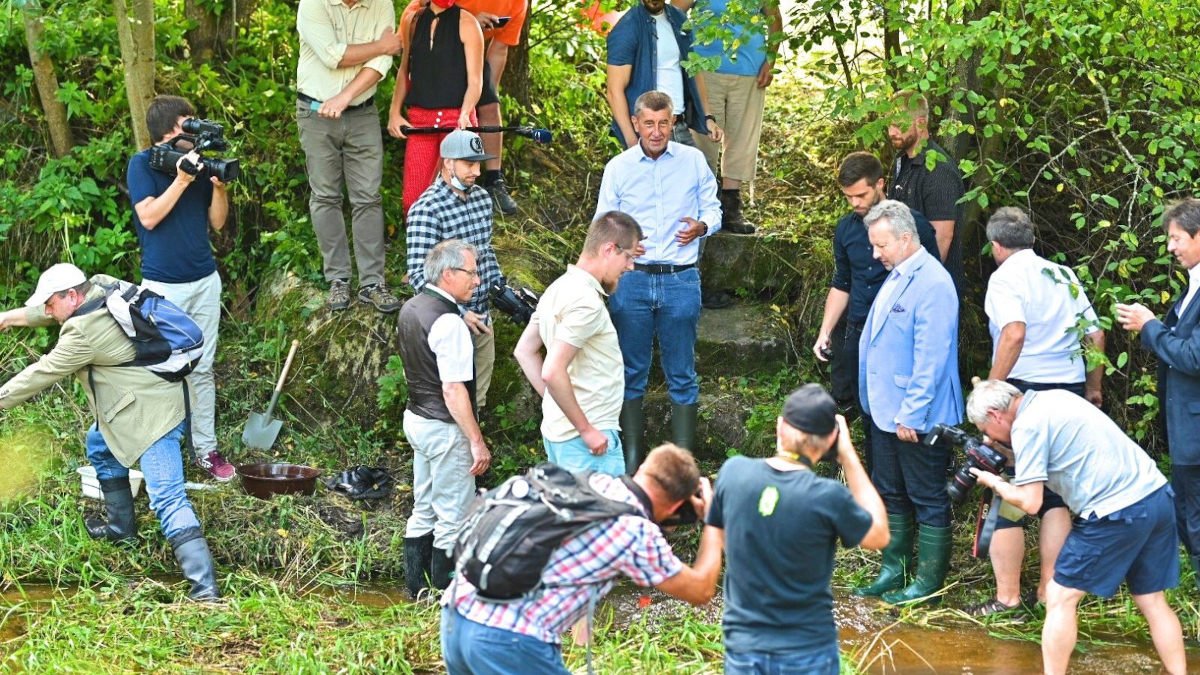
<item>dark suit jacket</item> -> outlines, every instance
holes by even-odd
[[[1197,326],[1200,321],[1200,295],[1193,298],[1181,317],[1178,313],[1178,301],[1162,321],[1153,320],[1144,324],[1140,338],[1143,346],[1155,353],[1160,360],[1158,372],[1158,394],[1161,407],[1165,414],[1172,465],[1200,465],[1200,330]]]

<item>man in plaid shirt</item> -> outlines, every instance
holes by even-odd
[[[619,575],[629,576],[637,585],[655,588],[694,605],[706,604],[713,596],[721,564],[722,530],[705,526],[694,566],[690,568],[675,556],[657,524],[673,515],[687,499],[702,521],[712,497],[711,485],[700,473],[691,452],[667,443],[651,452],[628,486],[621,478],[596,473],[592,484],[604,495],[639,507],[645,516],[623,515],[565,540],[551,557],[541,576],[543,587],[512,603],[494,603],[478,597],[474,586],[459,574],[443,596],[441,635],[446,666],[450,675],[477,675],[527,672],[568,674],[561,657],[561,634],[589,613],[590,609],[611,589]]]
[[[484,152],[481,138],[473,132],[457,130],[447,135],[441,145],[442,165],[440,173],[432,185],[423,192],[408,212],[406,237],[408,280],[418,293],[427,283],[423,269],[426,255],[439,242],[450,239],[460,239],[472,244],[477,250],[478,275],[481,282],[465,307],[464,320],[471,332],[473,341],[477,409],[485,407],[495,356],[495,343],[489,315],[488,289],[503,277],[492,246],[492,200],[487,191],[475,184],[481,172],[479,163],[493,157]]]

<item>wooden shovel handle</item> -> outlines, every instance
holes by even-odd
[[[289,352],[275,388],[275,394],[278,395],[281,391],[287,375],[291,366],[294,357],[300,343],[299,340],[293,340]]]

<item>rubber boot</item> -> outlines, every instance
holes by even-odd
[[[917,573],[912,582],[903,589],[882,594],[882,599],[891,604],[906,604],[927,598],[942,589],[948,569],[952,543],[951,528],[920,525],[918,531]]]
[[[625,461],[625,470],[628,475],[634,475],[644,456],[644,442],[645,414],[642,406],[643,402],[642,398],[624,400],[620,415],[620,425],[622,432],[622,443]]]
[[[681,405],[672,403],[671,408],[671,437],[674,444],[695,453],[696,447],[696,436],[698,413],[698,404]]]
[[[722,189],[720,199],[723,211],[722,216],[722,229],[733,234],[752,234],[757,230],[753,224],[745,220],[742,210],[742,205],[740,189]]]
[[[99,480],[104,499],[107,522],[96,518],[85,518],[85,527],[92,538],[121,543],[136,542],[136,524],[134,515],[133,498],[129,478],[125,477]]]
[[[173,547],[175,556],[184,577],[191,585],[189,598],[198,601],[207,601],[219,599],[220,595],[216,584],[214,562],[206,540],[197,529],[190,529],[172,538],[171,542]]]
[[[431,562],[433,551],[433,533],[424,536],[404,539],[404,550],[405,578],[406,586],[411,598],[416,599],[421,591],[428,588],[428,579],[431,574]]]
[[[913,519],[911,514],[888,514],[888,524],[890,535],[889,543],[882,552],[882,563],[878,577],[869,586],[853,589],[853,595],[868,597],[879,596],[886,592],[904,588],[907,575],[912,566],[913,542]]]
[[[443,590],[449,586],[455,565],[454,566],[453,552],[444,549],[432,548],[432,554],[430,580],[431,587],[438,590]]]

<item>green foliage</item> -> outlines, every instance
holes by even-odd
[[[407,385],[403,369],[403,363],[399,355],[392,354],[387,361],[385,374],[378,378],[377,382],[379,389],[377,395],[377,402],[382,409],[395,409],[402,403],[407,400]]]

